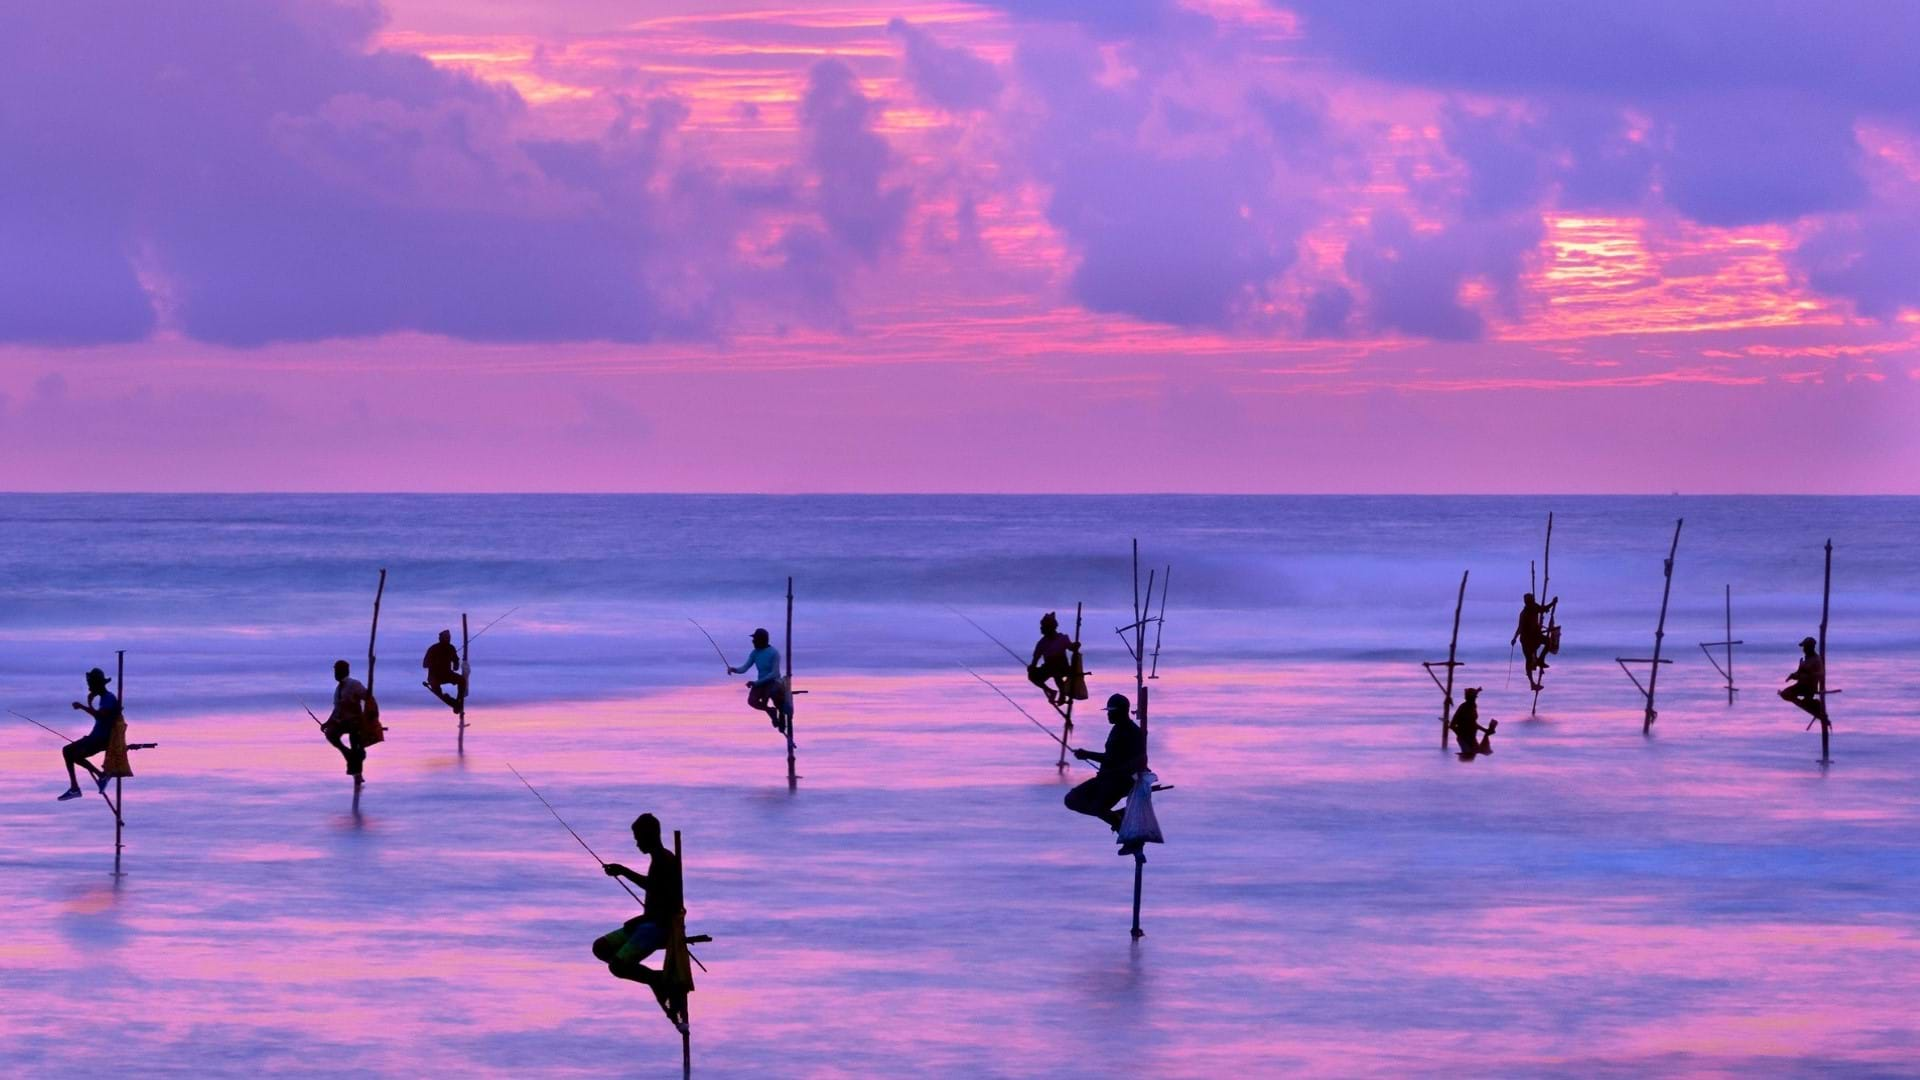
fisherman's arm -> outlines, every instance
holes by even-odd
[[[77,701],[71,703],[73,709],[85,712],[91,717],[97,720],[100,716],[99,711],[83,703]]]
[[[603,868],[606,875],[610,877],[622,877],[646,890],[650,888],[648,876],[635,871],[620,863],[606,863]]]

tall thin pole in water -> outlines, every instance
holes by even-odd
[[[1823,600],[1818,642],[1821,662],[1821,671],[1818,689],[1820,710],[1822,765],[1830,764],[1830,737],[1831,725],[1826,706],[1827,692],[1827,635],[1830,606],[1832,544],[1830,538],[1825,543],[1825,568],[1823,580]]]
[[[1142,751],[1141,769],[1145,772],[1149,768],[1148,759],[1149,718],[1148,689],[1145,674],[1145,629],[1147,615],[1151,609],[1153,581],[1150,573],[1144,606],[1140,595],[1138,542],[1136,537],[1133,541],[1134,613],[1134,656],[1136,663],[1137,716],[1141,731]],[[1135,851],[1131,937],[1135,939],[1145,936],[1140,923],[1145,858],[1143,852]]]
[[[680,995],[681,1021],[679,1026],[682,1037],[683,1061],[683,1080],[689,1080],[691,1075],[690,994],[683,991]],[[674,832],[673,853],[682,878],[682,910],[677,916],[681,923],[680,928],[682,942],[686,939],[684,902],[685,878],[685,870],[681,855],[681,831],[677,829]]]
[[[1536,595],[1536,604],[1545,605],[1549,602],[1550,584],[1551,544],[1554,516],[1550,510],[1547,522],[1539,591]],[[1532,677],[1533,689],[1530,715],[1537,716],[1537,708],[1540,692],[1544,685],[1544,670],[1536,668]],[[1547,626],[1540,627],[1543,644],[1540,659],[1543,663],[1551,626],[1555,616],[1549,614]]]
[[[1062,710],[1063,726],[1057,768],[1063,772],[1066,768],[1066,755],[1073,728],[1073,710],[1076,699],[1075,694],[1084,679],[1084,667],[1080,652],[1076,651],[1074,657],[1075,673],[1069,676],[1065,705]],[[1077,601],[1075,627],[1073,640],[1077,647],[1081,640],[1084,604]]]
[[[121,867],[123,846],[124,806],[123,778],[117,775],[114,778],[115,794],[112,808],[115,820],[115,854],[113,876],[117,877],[124,876]],[[116,683],[119,687],[120,723],[125,726],[124,650],[116,650]]]
[[[462,684],[459,688],[459,699],[457,737],[457,750],[460,755],[464,755],[464,732],[467,725],[465,713],[466,700],[469,695],[471,686],[471,675],[469,651],[470,643],[468,614],[463,612],[461,616],[462,630],[461,663]]]
[[[1433,667],[1444,666],[1447,672],[1445,682],[1439,686],[1443,691],[1443,705],[1440,717],[1441,749],[1446,750],[1449,736],[1449,724],[1454,702],[1453,691],[1456,669],[1464,665],[1457,661],[1457,643],[1465,592],[1470,571],[1463,571],[1456,604],[1448,657],[1443,665],[1437,662],[1423,662],[1423,666],[1438,685],[1439,678],[1433,675]]]
[[[1731,587],[1729,583],[1725,588],[1725,640],[1717,642],[1703,642],[1699,645],[1710,662],[1724,678],[1728,706],[1734,705],[1737,691],[1734,674],[1734,646],[1745,643],[1732,638],[1731,611]],[[1725,648],[1725,661],[1724,665],[1714,655],[1712,649],[1721,647]]]
[[[377,629],[387,570],[381,567],[372,612],[367,663],[366,695],[369,702],[377,700],[374,693],[375,678]],[[366,760],[363,747],[360,760],[360,771],[354,775],[354,809],[357,814],[360,788],[364,783]],[[364,702],[362,706],[363,714],[366,707]]]
[[[785,680],[787,775],[790,788],[797,784],[794,735],[796,705],[794,701],[792,635],[794,596],[793,589],[793,579],[790,575],[787,580],[785,640]]]
[[[1642,734],[1650,734],[1652,725],[1657,717],[1655,698],[1658,672],[1662,663],[1671,664],[1672,660],[1663,660],[1660,655],[1664,636],[1664,626],[1668,610],[1673,572],[1679,537],[1685,519],[1677,519],[1670,552],[1663,565],[1664,582],[1662,603],[1656,631],[1652,658],[1635,658],[1617,657],[1616,662],[1642,692],[1645,706]],[[1643,687],[1628,664],[1641,662],[1650,663],[1649,680]]]

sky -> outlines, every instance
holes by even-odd
[[[1920,493],[1920,3],[1738,0],[1462,0],[1024,0],[752,3],[714,0],[25,0],[0,7],[0,490]]]

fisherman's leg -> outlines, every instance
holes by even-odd
[[[80,745],[77,741],[64,745],[62,752],[63,760],[69,776],[70,790],[80,791],[76,771],[76,764],[85,760],[77,756],[76,751]]]
[[[599,937],[592,943],[592,952],[596,959],[608,964],[614,963],[621,949],[627,942],[629,935],[627,928],[622,927]]]

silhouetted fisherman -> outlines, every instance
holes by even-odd
[[[1794,672],[1787,677],[1788,686],[1779,691],[1779,696],[1824,723],[1828,718],[1820,694],[1824,671],[1823,660],[1818,652],[1818,641],[1812,637],[1806,637],[1801,643],[1803,654]]]
[[[1107,718],[1111,726],[1103,751],[1073,750],[1074,758],[1098,763],[1099,769],[1095,776],[1071,789],[1064,798],[1065,807],[1076,812],[1099,818],[1117,833],[1123,818],[1123,811],[1114,807],[1126,800],[1132,791],[1135,775],[1145,764],[1145,741],[1142,732],[1130,717],[1130,700],[1123,694],[1113,694],[1107,701]]]
[[[648,985],[671,1022],[684,1029],[684,996],[670,982],[665,964],[659,971],[640,963],[649,955],[672,946],[677,931],[683,934],[684,896],[681,865],[674,853],[663,844],[661,824],[652,813],[641,813],[630,826],[637,848],[651,860],[645,875],[617,863],[604,864],[604,872],[611,877],[620,877],[640,887],[645,894],[642,914],[593,941],[592,952],[615,976]]]
[[[1040,634],[1027,669],[1028,679],[1036,686],[1042,689],[1050,703],[1059,706],[1069,700],[1073,670],[1072,655],[1080,651],[1080,643],[1061,631],[1055,613],[1050,612],[1043,615],[1039,623]]]
[[[1527,592],[1524,596],[1517,627],[1510,643],[1518,642],[1524,655],[1526,676],[1531,688],[1537,691],[1542,689],[1539,673],[1550,667],[1545,658],[1549,644],[1546,627],[1550,615],[1557,607],[1557,597],[1544,606],[1539,604],[1533,593]]]
[[[780,670],[781,656],[778,650],[771,646],[769,632],[763,628],[754,629],[751,639],[754,647],[743,665],[736,667],[729,665],[729,673],[742,674],[752,670],[756,675],[747,685],[749,706],[768,715],[774,728],[785,735],[786,729],[787,692]]]
[[[467,681],[460,671],[461,665],[459,652],[451,643],[451,630],[441,630],[437,641],[426,650],[422,663],[427,672],[425,684],[435,695],[457,713],[462,712],[467,691]],[[449,684],[456,688],[458,696],[449,696],[440,688]]]
[[[1449,725],[1455,738],[1460,760],[1472,760],[1475,755],[1492,753],[1490,739],[1497,727],[1497,719],[1484,728],[1478,724],[1477,696],[1482,688],[1473,687],[1465,689],[1462,703],[1456,708]]]
[[[337,685],[329,718],[321,727],[328,742],[341,752],[346,764],[346,772],[359,781],[366,756],[366,747],[374,741],[366,737],[370,722],[377,725],[377,713],[372,713],[372,699],[364,685],[350,676],[350,664],[343,659],[335,662],[333,670]]]
[[[109,771],[97,768],[87,759],[94,755],[107,753],[117,726],[123,722],[122,710],[118,698],[106,688],[111,679],[99,668],[93,668],[85,676],[88,692],[87,703],[73,702],[72,709],[89,713],[95,724],[86,736],[66,744],[62,752],[70,783],[69,789],[57,797],[60,802],[82,797],[83,791],[77,780],[76,765],[85,768],[103,794],[111,776]]]

